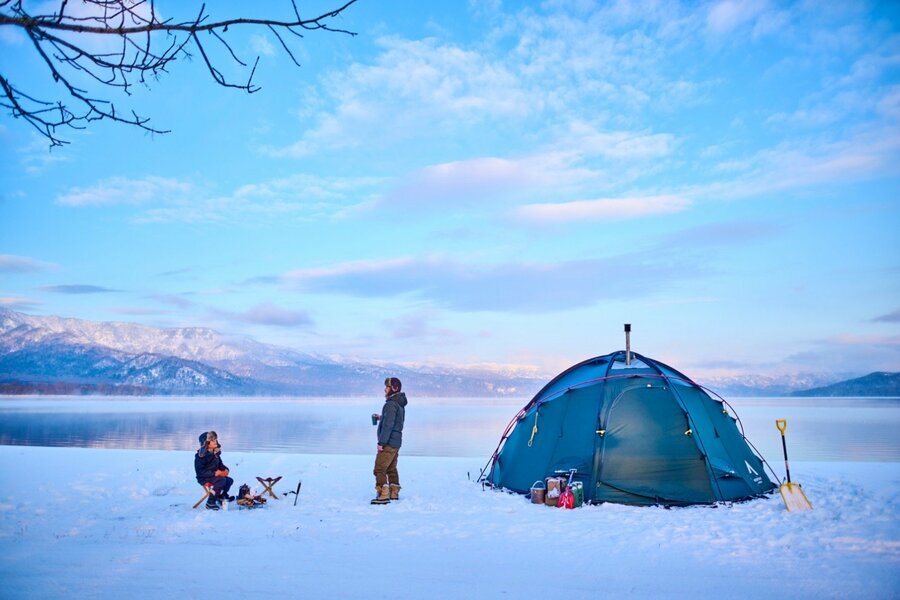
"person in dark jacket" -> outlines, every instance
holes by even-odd
[[[195,456],[194,463],[197,481],[205,487],[211,487],[211,493],[206,502],[206,508],[210,510],[219,510],[220,504],[223,500],[233,501],[235,497],[227,495],[233,483],[233,479],[229,477],[229,470],[221,460],[221,448],[215,431],[203,432],[199,437],[200,447]]]
[[[402,385],[399,379],[395,377],[385,379],[385,402],[380,415],[373,415],[378,422],[377,435],[378,442],[374,468],[374,473],[376,481],[376,496],[370,503],[375,504],[386,504],[393,500],[398,500],[401,487],[397,469],[398,455],[402,442],[402,434],[405,418],[405,408],[408,402],[406,396],[401,390]]]

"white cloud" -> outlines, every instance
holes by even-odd
[[[656,134],[645,132],[617,131],[602,131],[587,123],[576,120],[569,125],[569,135],[565,136],[565,144],[582,155],[616,159],[647,159],[664,157],[672,153],[676,138],[671,134],[664,133]]]
[[[896,121],[900,115],[897,107],[900,87],[895,84],[888,74],[900,67],[900,49],[895,39],[876,43],[875,47],[862,54],[849,65],[825,78],[821,86],[798,100],[796,110],[778,112],[768,117],[767,122],[781,128],[785,126],[820,128],[837,123],[854,123],[871,119],[873,114]],[[842,64],[839,57],[830,43],[820,42],[824,56],[818,59],[826,62],[830,60]]]
[[[345,262],[328,267],[322,267],[298,269],[286,273],[284,277],[286,281],[295,283],[310,279],[336,277],[348,275],[367,274],[408,267],[414,264],[414,258],[402,257],[403,258],[376,260],[372,259]]]
[[[723,162],[713,167],[715,171],[735,173],[733,179],[693,187],[692,195],[707,198],[745,198],[781,191],[802,189],[827,184],[841,184],[884,176],[900,175],[900,126],[885,126],[857,131],[855,135],[838,142],[824,142],[818,139],[800,140],[761,150],[750,157]]]
[[[386,37],[377,41],[384,50],[372,65],[355,64],[345,71],[332,73],[322,82],[324,92],[330,99],[330,110],[314,115],[315,123],[299,141],[287,147],[261,149],[264,153],[275,156],[302,157],[318,151],[365,146],[375,139],[382,145],[389,140],[406,139],[430,132],[447,134],[462,127],[470,127],[489,119],[522,119],[537,108],[517,77],[506,65],[494,62],[478,52],[440,43],[433,39],[414,40]]]
[[[270,42],[266,36],[255,34],[250,37],[251,48],[258,54],[265,56],[274,56],[276,53],[276,49]]]
[[[433,142],[468,134],[508,132],[511,136],[543,136],[547,144],[564,141],[568,123],[612,115],[627,122],[651,105],[669,110],[695,103],[707,93],[707,84],[690,78],[683,70],[676,73],[662,67],[668,58],[666,43],[679,43],[689,20],[678,7],[662,7],[649,1],[633,11],[595,7],[574,19],[571,7],[543,5],[539,11],[531,9],[508,13],[491,22],[497,25],[480,41],[464,45],[433,39],[412,40],[388,36],[377,40],[383,51],[368,64],[358,63],[323,80],[318,100],[327,99],[327,109],[303,113],[311,122],[302,138],[288,146],[262,149],[272,156],[299,157],[322,151],[373,146],[383,148],[417,139]],[[638,29],[616,32],[610,21],[641,25]]]
[[[187,222],[194,223],[219,223],[241,218],[264,218],[290,216],[305,219],[320,219],[335,218],[350,205],[358,201],[359,194],[378,186],[382,180],[374,177],[340,178],[329,178],[310,175],[297,175],[288,177],[242,185],[230,193],[211,196],[205,187],[174,179],[150,176],[142,179],[111,178],[89,187],[72,189],[57,198],[57,204],[75,207],[129,205],[142,207],[141,212],[135,214],[133,221],[140,223]]]
[[[87,206],[104,206],[126,204],[143,204],[152,201],[159,203],[169,201],[174,197],[181,197],[192,192],[193,188],[190,184],[170,178],[150,176],[141,179],[130,179],[122,177],[113,177],[87,188],[74,188],[57,198],[57,204],[76,207]]]
[[[895,121],[900,122],[900,86],[892,86],[881,98],[877,100],[876,108],[879,113]]]
[[[482,206],[486,203],[506,203],[538,198],[569,196],[610,186],[613,179],[616,185],[622,185],[649,171],[645,164],[669,156],[677,143],[673,135],[623,131],[602,131],[587,123],[579,121],[571,123],[562,141],[527,156],[510,158],[482,157],[427,166],[402,178],[394,188],[381,196],[372,206],[400,206],[406,209],[424,210],[451,201],[456,208],[467,206]]]
[[[633,219],[681,212],[688,209],[691,203],[688,199],[675,196],[649,196],[647,197],[619,198],[608,198],[559,203],[546,203],[525,205],[515,209],[514,214],[519,219],[536,223],[561,223]]]
[[[27,173],[31,175],[39,175],[52,165],[70,160],[69,156],[62,148],[48,148],[47,139],[36,133],[32,133],[27,144],[19,148],[17,151],[22,157],[22,163]]]
[[[785,29],[790,24],[790,14],[786,11],[771,11],[762,13],[756,21],[752,33],[753,38],[755,39],[776,33]]]
[[[707,15],[707,27],[714,33],[718,35],[726,34],[746,23],[753,21],[766,7],[766,3],[760,0],[724,0],[712,5]]]
[[[512,159],[488,157],[446,163],[426,167],[401,180],[396,188],[380,197],[379,204],[385,206],[397,206],[422,210],[451,201],[455,207],[480,205],[487,201],[510,200],[526,195],[538,195],[549,189],[559,190],[569,188],[596,177],[596,172],[570,164],[572,156],[559,153],[549,153],[541,155]]]

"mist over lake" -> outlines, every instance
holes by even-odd
[[[376,438],[369,414],[380,411],[380,398],[157,398],[9,397],[0,399],[0,445],[170,450],[196,450],[198,434],[211,429],[218,432],[226,459],[229,452],[269,452],[329,454],[372,454]],[[738,398],[727,400],[736,411],[748,439],[776,469],[782,459],[781,440],[773,420],[787,418],[790,459],[801,461],[900,461],[900,398]],[[462,457],[490,457],[507,425],[527,400],[521,399],[476,398],[420,399],[410,397],[402,453],[411,456]]]

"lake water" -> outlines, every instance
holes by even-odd
[[[200,432],[216,429],[226,457],[229,451],[355,454],[372,454],[376,442],[370,414],[381,410],[381,398],[164,398],[0,397],[0,445],[181,450],[196,450]],[[788,448],[791,461],[900,461],[900,398],[728,398],[741,420],[746,436],[776,469],[783,461],[780,436],[773,421],[786,418]],[[489,458],[508,422],[528,400],[522,399],[412,399],[408,407],[403,449],[404,455]]]

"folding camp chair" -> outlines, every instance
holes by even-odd
[[[193,510],[199,507],[201,503],[203,503],[212,493],[212,484],[210,483],[201,485],[204,491],[204,496],[193,505]]]
[[[282,479],[282,476],[279,476],[273,479],[268,477],[264,479],[258,476],[256,478],[265,489],[260,495],[264,495],[267,491],[272,497],[276,499],[280,499],[278,495],[274,492],[272,488],[276,483]]]

